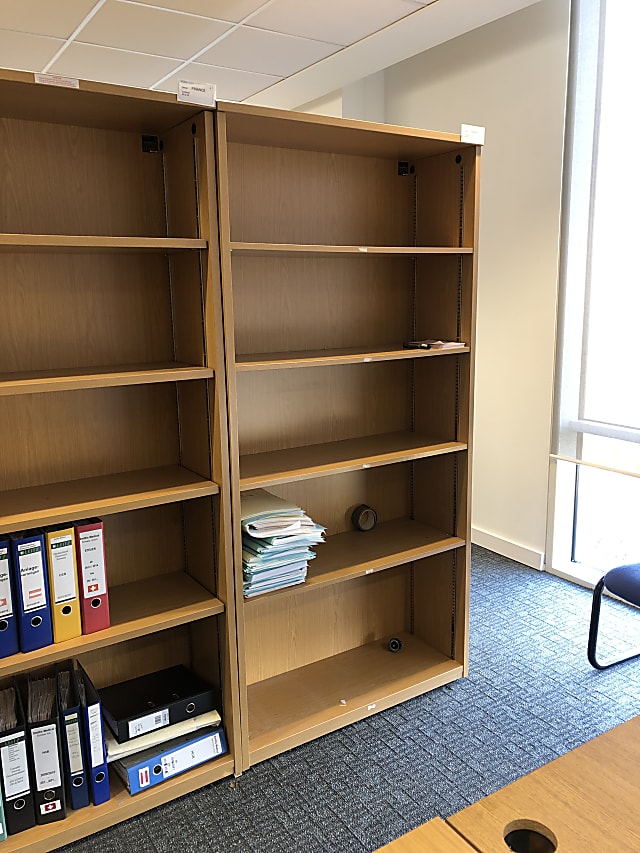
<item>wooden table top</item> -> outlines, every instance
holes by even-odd
[[[480,853],[498,853],[509,850],[504,840],[506,829],[533,823],[548,828],[543,834],[557,842],[557,853],[638,853],[640,849],[640,716],[599,736],[452,816],[446,821]]]
[[[420,853],[475,853],[474,848],[465,842],[456,831],[449,826],[440,818],[436,817],[399,838],[379,849],[378,853]]]

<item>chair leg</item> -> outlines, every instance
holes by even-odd
[[[604,585],[604,578],[601,578],[596,585],[593,592],[591,616],[589,631],[588,645],[587,654],[589,662],[593,667],[600,670],[606,668],[607,665],[602,665],[596,661],[596,652],[601,604],[602,593]]]
[[[603,663],[597,661],[596,654],[602,595],[604,587],[604,577],[598,581],[593,592],[591,618],[589,632],[587,655],[590,664],[598,670],[602,670],[631,659],[640,656],[640,650],[634,652],[628,656]]]

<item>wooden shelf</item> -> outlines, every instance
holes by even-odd
[[[53,663],[134,638],[224,613],[224,604],[184,572],[156,576],[151,580],[142,580],[109,588],[111,626],[107,629],[48,646],[28,653],[22,653],[0,660],[0,677]]]
[[[415,433],[407,432],[368,436],[340,441],[241,456],[240,461],[240,486],[242,490],[275,485],[288,482],[444,454],[465,450],[467,446],[464,442],[452,441],[440,441]]]
[[[107,252],[144,252],[167,253],[207,249],[207,240],[201,239],[165,237],[72,235],[48,234],[19,234],[1,233],[0,238],[0,252],[66,252],[88,252],[92,253]]]
[[[109,514],[216,494],[220,491],[217,484],[177,465],[150,469],[145,469],[6,491],[0,494],[0,534],[32,527],[69,521],[91,515]]]
[[[248,686],[249,720],[249,749],[252,763],[260,761],[456,679],[462,675],[462,665],[434,650],[412,635],[401,632],[402,650],[394,654],[387,649],[386,638]]]
[[[236,355],[236,371],[250,371],[302,367],[330,366],[336,364],[352,364],[394,360],[403,360],[437,356],[456,355],[470,351],[469,347],[462,344],[458,347],[445,349],[414,349],[404,348],[400,343],[365,349],[359,347],[324,350],[315,350],[291,352],[260,353]]]
[[[418,246],[386,246],[326,245],[231,241],[230,246],[232,254],[297,254],[318,255],[322,256],[340,254],[360,255],[364,254],[381,255],[394,255],[409,256],[443,254],[452,255],[473,254],[473,248],[468,247]]]
[[[324,585],[343,582],[464,546],[466,540],[448,534],[431,526],[409,519],[398,519],[380,524],[369,532],[351,531],[329,536],[324,543],[314,549],[317,555],[309,564],[306,583],[247,599],[247,604],[269,597],[303,592],[307,589],[314,589]]]
[[[2,843],[3,853],[24,850],[27,843],[30,853],[44,853],[95,833],[233,774],[233,758],[226,754],[138,794],[131,796],[115,772],[110,771],[111,799],[100,806],[91,806],[78,810],[68,809],[66,818],[61,821],[35,827],[24,832],[9,836]]]
[[[164,363],[162,364],[149,364],[110,366],[95,366],[84,368],[38,371],[23,373],[0,374],[0,396],[61,391],[103,387],[183,381],[211,378],[214,374],[213,368],[177,363]]]

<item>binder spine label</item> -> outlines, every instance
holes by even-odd
[[[26,744],[24,734],[12,735],[0,739],[0,758],[4,787],[5,799],[9,800],[29,794],[30,788],[28,769]]]
[[[83,772],[84,767],[79,724],[77,713],[69,716],[65,719],[65,724],[70,774],[76,774]]]
[[[104,763],[104,752],[102,734],[101,712],[99,703],[87,707],[87,712],[89,724],[90,759],[92,768],[98,767]]]
[[[103,538],[102,529],[94,529],[79,533],[79,545],[81,564],[81,570],[84,598],[89,598],[106,594],[107,590],[106,579],[106,573],[104,561]]]
[[[222,746],[220,737],[217,733],[196,743],[187,745],[162,758],[162,771],[164,779],[185,771],[222,753]]]
[[[13,616],[13,605],[9,569],[9,547],[4,545],[0,547],[0,618],[5,618]]]
[[[45,590],[44,565],[41,543],[37,542],[20,543],[17,549],[24,611],[27,612],[45,607],[47,603]]]
[[[138,719],[129,722],[128,726],[129,738],[133,738],[169,725],[170,720],[168,708],[162,710]]]
[[[55,723],[31,729],[31,734],[33,749],[36,787],[39,792],[61,786],[61,776],[56,727]]]
[[[53,583],[53,597],[56,604],[60,604],[76,598],[76,575],[74,559],[74,538],[68,534],[50,539],[50,554]]]

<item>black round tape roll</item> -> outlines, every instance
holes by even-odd
[[[351,518],[353,525],[358,529],[362,531],[368,531],[373,529],[377,522],[377,513],[370,507],[364,504],[356,507],[353,512]]]

